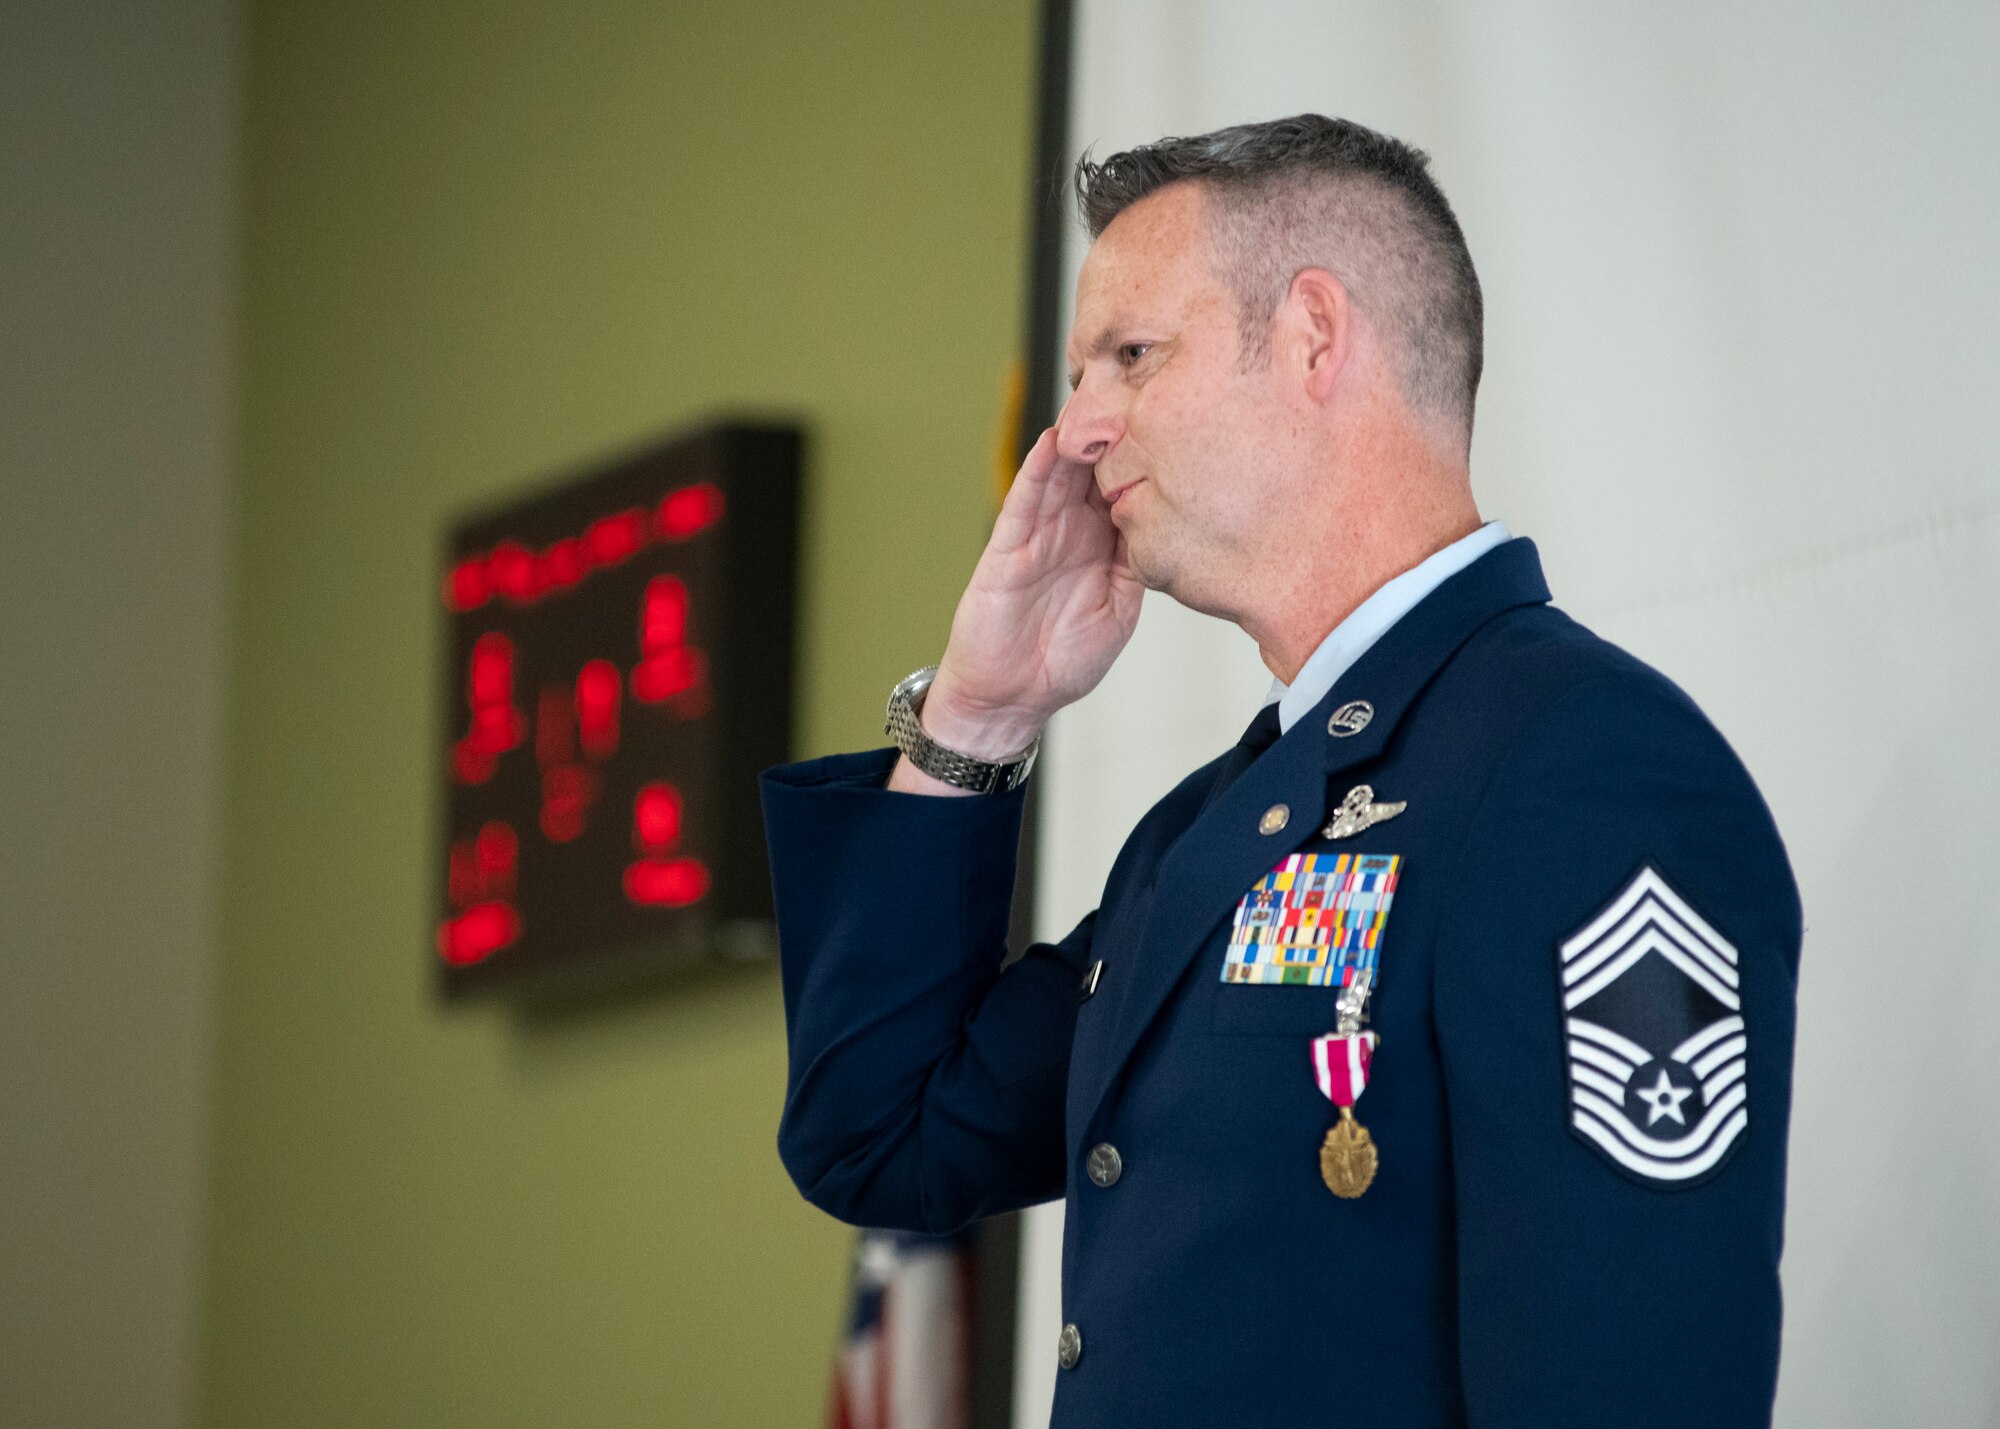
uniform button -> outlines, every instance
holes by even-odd
[[[1064,1324],[1060,1333],[1058,1344],[1058,1359],[1060,1367],[1066,1370],[1074,1368],[1080,1360],[1082,1349],[1082,1339],[1080,1331],[1074,1322]]]
[[[1122,1158],[1117,1148],[1109,1143],[1100,1143],[1092,1148],[1087,1157],[1087,1173],[1092,1182],[1100,1187],[1107,1188],[1115,1184],[1122,1174]]]
[[[1262,816],[1258,825],[1260,833],[1266,835],[1273,835],[1284,829],[1289,819],[1289,807],[1282,803],[1278,803],[1269,807]]]

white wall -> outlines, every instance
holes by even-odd
[[[1802,885],[1808,927],[1801,993],[1779,1424],[1801,1429],[2000,1425],[2000,1150],[1991,1132],[2000,961],[1988,945],[2000,916],[2000,460],[1991,413],[2000,381],[1999,9],[1987,3],[1409,4],[1258,0],[1079,0],[1073,138],[1102,155],[1139,141],[1311,109],[1352,118],[1424,146],[1465,227],[1488,301],[1487,359],[1473,458],[1482,511],[1537,539],[1558,604],[1669,673],[1703,704],[1757,775],[1785,835]],[[1057,936],[1093,904],[1118,842],[1156,795],[1235,738],[1268,682],[1246,637],[1152,598],[1133,646],[1099,691],[1058,720],[1044,765],[1038,935]],[[1052,1383],[1059,1207],[1029,1222],[1018,1399],[1021,1425],[1043,1424]]]
[[[236,19],[229,0],[14,0],[0,9],[0,1424],[28,1429],[169,1429],[190,1422],[194,1395],[206,1026],[224,595],[225,472],[229,433]]]

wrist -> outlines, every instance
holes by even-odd
[[[940,781],[981,793],[1005,793],[1018,788],[1032,770],[1040,739],[1030,736],[1024,746],[1015,747],[1010,724],[1019,718],[990,713],[967,715],[948,693],[938,716],[927,722],[924,713],[937,666],[927,666],[907,676],[892,689],[886,708],[884,728],[902,751],[906,761]],[[942,742],[933,730],[941,728],[970,748]],[[990,748],[1001,752],[991,755],[983,752]]]
[[[978,791],[943,781],[919,768],[906,754],[897,759],[884,785],[889,791],[949,797],[981,797]]]
[[[985,707],[960,699],[950,685],[934,681],[918,709],[918,720],[927,735],[941,745],[977,759],[995,762],[1016,758],[1039,737],[1048,718],[1036,711]]]

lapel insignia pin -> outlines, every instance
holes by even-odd
[[[1329,735],[1336,737],[1347,737],[1360,733],[1372,720],[1374,713],[1373,705],[1368,700],[1354,700],[1343,704],[1330,716],[1327,727]]]
[[[1406,809],[1407,801],[1375,804],[1373,787],[1365,784],[1350,789],[1330,821],[1321,831],[1321,836],[1328,839],[1339,839],[1353,836],[1376,824],[1395,817]]]

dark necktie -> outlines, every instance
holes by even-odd
[[[1246,728],[1236,745],[1225,757],[1203,806],[1204,810],[1216,800],[1231,783],[1247,769],[1257,756],[1280,737],[1279,704],[1275,700],[1263,707]]]

